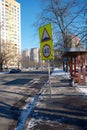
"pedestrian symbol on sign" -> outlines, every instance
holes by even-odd
[[[51,40],[51,39],[45,27],[43,33],[42,37],[42,41],[40,42],[43,42]]]

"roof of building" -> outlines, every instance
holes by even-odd
[[[62,56],[64,57],[68,57],[72,55],[76,55],[75,56],[79,53],[87,53],[87,49],[86,51],[84,48],[66,48],[63,52]]]

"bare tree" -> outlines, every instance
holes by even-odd
[[[18,66],[18,68],[21,61],[21,59],[19,53],[18,51],[17,53],[17,47],[15,47],[15,45],[10,42],[5,42],[4,39],[2,43],[0,43],[0,70],[3,70],[3,68],[9,68],[7,67],[11,66],[12,63],[14,63],[12,62],[17,63]]]
[[[87,5],[86,8],[84,10],[84,23],[82,36],[82,40],[86,49],[87,49]]]
[[[84,20],[82,17],[83,17],[83,12],[87,6],[87,1],[83,0],[77,1],[79,0],[67,0],[69,1],[65,0],[44,0],[44,3],[43,0],[41,0],[42,4],[42,11],[41,16],[39,13],[39,17],[37,23],[36,21],[36,26],[39,27],[43,25],[48,23],[52,23],[53,25],[53,30],[54,42],[55,42],[57,46],[59,46],[63,48],[68,47],[69,39],[69,34],[73,34],[77,36],[79,36],[83,33],[81,28],[82,28]]]
[[[0,54],[0,71],[4,70],[2,69],[3,63],[4,59],[3,61],[3,55],[4,55],[1,51]]]
[[[4,39],[2,43],[0,38],[0,68],[1,72],[3,69],[3,65],[6,60],[6,56],[5,47]]]

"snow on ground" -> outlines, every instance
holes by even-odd
[[[62,70],[63,69],[55,68],[52,73],[51,76],[62,76],[66,78],[69,78],[69,73]]]
[[[70,74],[69,76],[69,73],[65,72],[61,69],[57,68],[55,68],[51,75],[52,76],[62,76],[66,78],[69,78]],[[87,95],[87,85],[83,86],[78,85],[76,89],[78,90],[76,91],[78,91],[86,95]],[[86,84],[87,82],[87,75],[86,77]]]
[[[87,95],[87,86],[79,86],[78,85],[77,90],[85,95]]]
[[[28,125],[27,130],[32,129],[36,124],[35,123],[35,119],[33,118],[29,121]]]
[[[0,72],[0,74],[8,74],[10,72]]]
[[[39,97],[39,95],[37,95],[31,103],[32,104],[29,104],[25,107],[23,112],[18,123],[18,126],[14,129],[16,130],[20,130],[18,129],[22,130],[24,124],[26,120],[28,115],[29,115],[35,104]],[[55,68],[51,74],[51,76],[62,76],[66,78],[69,78],[70,77],[69,73],[65,72],[61,69],[57,68]],[[86,95],[87,95],[87,86],[77,86],[76,90],[77,88],[77,91],[81,92]],[[33,125],[31,122],[28,126],[28,129],[33,127],[34,123],[34,119],[33,121]],[[86,78],[86,83],[87,81],[87,76]],[[3,74],[1,71],[0,74]],[[5,72],[3,73],[7,73],[9,72]]]
[[[79,92],[81,92],[86,95],[87,95],[87,75],[86,78],[86,85],[83,86],[79,85],[78,84],[78,88]]]
[[[27,105],[25,109],[24,110],[21,115],[18,123],[16,128],[14,129],[17,130],[22,130],[26,121],[26,120],[31,113],[32,109],[34,108],[35,104],[39,98],[39,95],[36,95],[33,99],[33,101]]]

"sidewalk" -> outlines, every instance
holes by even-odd
[[[24,130],[87,130],[87,96],[83,94],[85,93],[84,92],[78,91],[78,87],[71,87],[70,83],[69,74],[66,73],[61,70],[57,69],[55,69],[53,73],[51,75],[51,95],[50,93],[49,84],[47,84],[43,92],[39,98],[39,100],[36,105],[31,115],[31,116],[27,122],[27,127],[24,128]]]
[[[69,79],[70,75],[68,71],[68,73],[63,71],[62,69],[55,68],[51,76],[62,76]],[[77,91],[78,91],[86,95],[87,95],[87,86],[86,85],[84,86],[79,85],[76,87]],[[87,82],[87,75],[86,77],[86,84]]]

